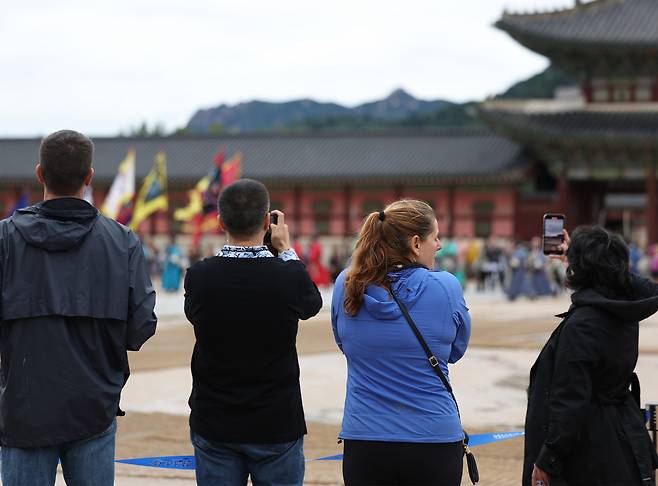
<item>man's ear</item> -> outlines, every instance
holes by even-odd
[[[89,171],[84,181],[84,185],[87,186],[91,185],[91,182],[93,178],[94,174],[94,169],[90,167]]]
[[[263,230],[267,231],[269,229],[270,225],[270,212],[266,213],[263,223]]]
[[[226,231],[225,227],[220,215],[217,216],[217,217],[219,228],[220,230],[225,231]]]
[[[40,184],[45,186],[45,181],[43,177],[43,171],[42,167],[40,163],[37,163],[35,170],[36,177]]]

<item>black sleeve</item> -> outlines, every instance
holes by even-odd
[[[631,274],[631,284],[633,291],[634,295],[642,299],[658,296],[658,284],[649,279],[641,277],[635,274]]]
[[[196,306],[196,293],[194,289],[193,282],[193,267],[189,267],[186,272],[184,279],[184,312],[188,321],[192,324],[194,324],[194,318]]]
[[[291,307],[300,320],[305,320],[316,315],[322,309],[322,299],[319,291],[317,287],[310,277],[303,263],[296,260],[286,262],[292,274],[292,284],[289,289],[294,293],[291,297]]]
[[[148,272],[141,243],[137,237],[131,233],[132,241],[129,250],[129,307],[127,331],[127,350],[138,351],[144,343],[155,333],[157,321],[154,311],[156,296]]]
[[[4,232],[6,224],[2,221],[0,221],[0,323],[2,320],[2,315],[3,311],[2,306],[2,297],[1,299],[2,291],[2,284],[4,280],[3,276],[4,256]]]
[[[592,373],[598,364],[601,351],[600,327],[590,318],[582,318],[578,319],[574,317],[565,326],[561,333],[556,353],[553,378],[549,394],[549,420],[547,438],[535,462],[537,466],[552,475],[559,475],[562,471],[564,458],[568,457],[579,438],[587,418],[592,395]]]

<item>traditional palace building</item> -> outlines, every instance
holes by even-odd
[[[457,237],[494,236],[526,239],[540,233],[542,213],[558,211],[566,213],[569,229],[584,223],[600,223],[641,241],[658,242],[658,210],[656,172],[658,156],[658,0],[599,0],[558,12],[530,14],[505,14],[495,25],[529,48],[548,57],[555,65],[572,74],[579,83],[578,89],[561,89],[553,100],[485,101],[477,112],[490,129],[452,129],[435,132],[239,135],[132,139],[124,138],[96,138],[94,198],[99,206],[127,150],[136,149],[138,185],[152,165],[156,151],[166,151],[169,180],[170,213],[157,215],[139,228],[142,233],[165,233],[175,229],[170,212],[187,204],[187,192],[207,171],[217,150],[225,149],[227,156],[240,151],[243,155],[243,176],[259,179],[271,188],[273,205],[287,213],[292,232],[299,236],[322,235],[351,236],[357,231],[364,215],[400,197],[414,197],[426,200],[435,207],[443,234]],[[40,141],[36,139],[0,139],[0,215],[10,209],[26,187],[31,187],[32,201],[40,197],[32,175]]]
[[[520,15],[504,14],[496,25],[526,47],[548,57],[553,64],[572,74],[579,82],[579,91],[551,101],[487,101],[480,107],[480,114],[495,131],[522,145],[529,154],[542,162],[557,180],[557,197],[551,209],[566,213],[571,227],[586,223],[599,223],[640,241],[658,242],[658,215],[656,177],[658,158],[658,0],[600,0],[584,4],[577,2],[574,8],[558,12]]]

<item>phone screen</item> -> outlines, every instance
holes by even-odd
[[[549,255],[551,254],[558,255],[562,254],[560,247],[564,241],[564,237],[563,233],[565,217],[561,214],[545,214],[543,220],[543,250],[544,254]]]

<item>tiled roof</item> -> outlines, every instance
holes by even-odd
[[[548,13],[518,14],[505,13],[495,25],[515,37],[529,37],[541,40],[562,43],[586,44],[604,46],[615,46],[658,47],[658,0],[598,0],[582,4],[566,10]]]
[[[239,151],[243,153],[242,176],[268,181],[296,181],[373,180],[403,178],[451,178],[500,175],[519,166],[521,148],[514,143],[487,130],[472,130],[448,130],[435,133],[413,134],[397,133],[304,135],[245,135],[205,137],[128,139],[124,138],[94,138],[95,148],[94,167],[97,181],[109,181],[115,176],[118,166],[130,148],[135,148],[137,157],[136,170],[138,178],[144,177],[152,165],[156,151],[163,150],[167,153],[168,176],[171,180],[185,183],[199,179],[207,172],[216,153],[224,147],[228,157]],[[33,168],[38,156],[39,139],[0,139],[0,181],[23,180],[33,177]]]
[[[625,112],[615,111],[595,111],[586,109],[551,113],[526,113],[519,111],[481,108],[480,113],[482,118],[498,130],[511,136],[518,135],[544,139],[575,139],[597,143],[618,144],[632,144],[656,148],[658,144],[658,112],[654,111]]]

